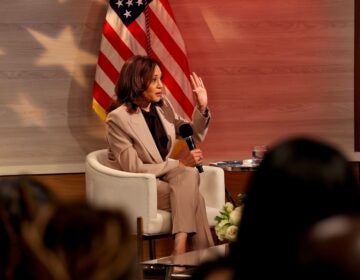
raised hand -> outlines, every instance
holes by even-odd
[[[202,80],[194,71],[191,75],[190,73],[190,78],[193,90],[196,103],[196,105],[200,111],[204,111],[207,107],[208,101],[207,92]]]

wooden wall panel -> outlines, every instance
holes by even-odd
[[[345,1],[341,0],[232,0],[219,2],[214,0],[169,0],[186,45],[191,69],[203,77],[209,92],[210,104],[213,116],[208,136],[202,146],[208,161],[246,158],[250,156],[252,146],[258,144],[272,144],[281,139],[294,135],[304,134],[323,139],[336,145],[354,161],[359,160],[359,153],[354,152],[353,84],[354,74],[354,0]],[[58,173],[83,171],[84,157],[88,152],[105,146],[103,124],[91,110],[91,92],[102,27],[106,10],[106,1],[57,0],[43,1],[3,1],[0,14],[0,127],[2,134],[0,141],[0,175],[19,173]]]
[[[186,42],[192,69],[202,75],[209,90],[211,106],[214,116],[207,140],[202,146],[209,158],[237,159],[249,157],[252,146],[258,144],[272,144],[280,139],[294,135],[304,134],[323,139],[335,144],[353,159],[359,159],[353,150],[353,1],[318,0],[312,1],[259,1],[223,1],[217,10],[217,1],[173,1],[172,6],[176,13],[176,18]]]

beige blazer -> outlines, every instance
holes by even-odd
[[[179,127],[188,121],[177,115],[167,98],[164,98],[164,104],[162,107],[156,106],[158,114],[168,138],[169,152],[164,162],[158,150],[145,120],[139,108],[133,113],[129,113],[126,106],[122,105],[108,114],[106,122],[107,132],[107,140],[109,148],[108,159],[108,165],[113,168],[129,172],[144,173],[150,173],[154,174],[158,177],[162,176],[172,169],[180,165],[178,160],[168,159],[171,152],[174,147],[175,141],[179,137]],[[195,108],[192,116],[192,120],[191,124],[194,131],[193,137],[196,142],[202,142],[207,132],[210,116],[205,117]]]

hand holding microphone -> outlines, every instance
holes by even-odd
[[[203,157],[202,155],[202,151],[199,149],[196,149],[192,150],[183,157],[180,161],[182,165],[191,167],[195,167],[201,165]]]
[[[193,134],[193,130],[190,124],[184,124],[179,127],[179,131],[181,136],[186,142],[190,151],[191,157],[193,159],[197,169],[198,169],[199,173],[204,172],[203,167],[201,164],[202,158],[202,154],[201,150],[197,149],[194,141],[192,136]],[[189,162],[189,158],[184,160],[188,163],[184,165],[190,165]]]

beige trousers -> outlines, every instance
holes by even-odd
[[[188,233],[191,238],[191,245],[192,249],[200,249],[209,247],[214,245],[206,213],[205,203],[203,198],[199,191],[199,187],[200,177],[196,168],[184,167],[179,167],[172,170],[162,177],[157,180],[158,209],[169,211],[172,213],[172,233],[175,234],[181,232]]]

